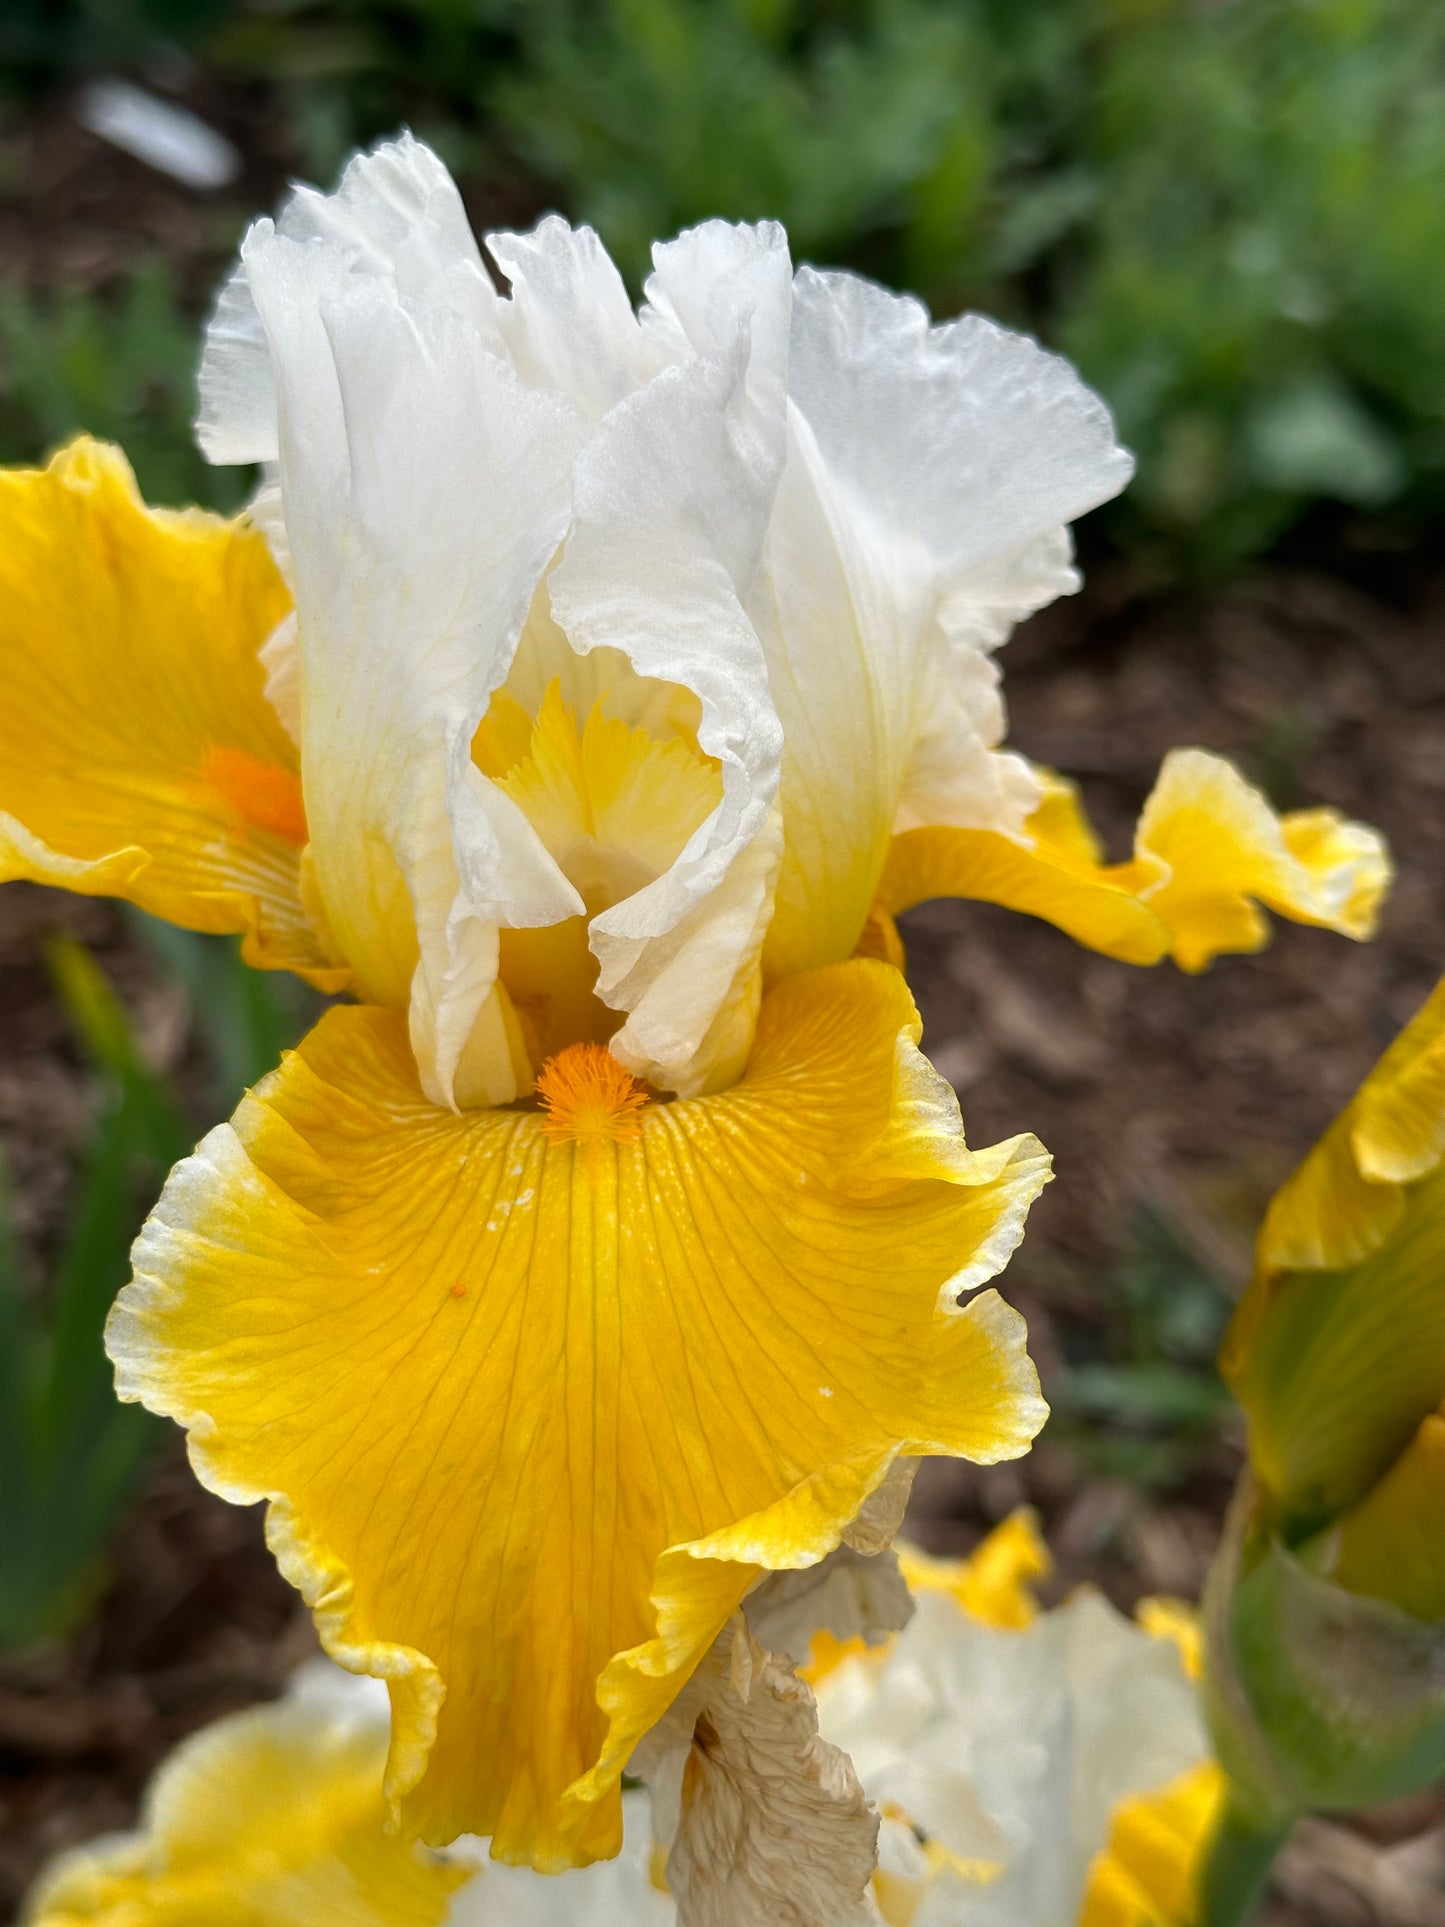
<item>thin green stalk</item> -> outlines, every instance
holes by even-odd
[[[1246,1927],[1252,1922],[1267,1888],[1274,1860],[1291,1827],[1260,1827],[1249,1820],[1231,1803],[1226,1810],[1213,1840],[1205,1863],[1199,1927]]]

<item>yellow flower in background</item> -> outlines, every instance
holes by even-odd
[[[1194,1918],[1197,1870],[1219,1795],[1179,1639],[1186,1618],[1175,1608],[1164,1638],[1131,1626],[1092,1593],[1043,1613],[1030,1590],[1050,1562],[1028,1514],[1016,1514],[961,1563],[902,1554],[923,1585],[921,1614],[872,1656],[837,1658],[820,1679],[818,1708],[784,1656],[765,1653],[741,1627],[699,1671],[644,1765],[651,1787],[624,1795],[625,1839],[619,1858],[551,1878],[485,1861],[485,1841],[469,1840],[442,1857],[385,1828],[380,1786],[389,1711],[380,1687],[316,1661],[301,1669],[284,1700],[224,1719],[184,1743],[155,1778],[139,1833],[102,1840],[63,1856],[40,1878],[27,1907],[27,1927],[352,1927],[665,1927],[683,1918],[772,1927],[781,1920],[887,1922],[889,1927],[1059,1927],[1183,1927]],[[881,1807],[885,1853],[866,1904],[852,1910],[836,1884],[840,1865],[859,1850],[852,1816],[868,1795]],[[837,1748],[845,1733],[867,1764],[863,1787]],[[928,1826],[898,1802],[900,1772]],[[876,1817],[861,1832],[869,1866]],[[958,1850],[984,1842],[985,1858]]]
[[[1064,363],[978,317],[932,328],[920,307],[849,277],[794,270],[780,229],[708,223],[661,247],[639,312],[594,236],[557,221],[488,242],[511,287],[498,296],[441,163],[409,137],[355,161],[332,197],[305,190],[250,232],[214,315],[202,372],[201,442],[214,460],[264,465],[249,521],[146,511],[119,456],[85,442],[0,482],[0,641],[13,695],[0,728],[3,873],[120,895],[193,928],[242,931],[249,958],[352,993],[174,1174],[142,1237],[109,1337],[121,1391],[182,1422],[201,1478],[232,1501],[270,1500],[270,1540],[339,1661],[389,1682],[388,1800],[428,1842],[483,1833],[499,1857],[559,1869],[618,1849],[621,1771],[762,1574],[822,1567],[903,1457],[938,1452],[989,1461],[1023,1452],[1045,1416],[1019,1319],[991,1292],[1049,1167],[1034,1138],[971,1151],[951,1092],[921,1056],[891,913],[949,891],[1016,904],[1134,962],[1258,948],[1262,906],[1364,936],[1388,870],[1375,834],[1320,811],[1279,819],[1226,763],[1192,750],[1167,761],[1127,864],[1105,865],[1067,785],[1007,752],[992,652],[1018,618],[1075,586],[1066,524],[1128,479],[1107,413]]]
[[[27,1927],[379,1927],[438,1927],[448,1916],[450,1897],[473,1875],[470,1861],[440,1859],[385,1828],[381,1781],[387,1743],[385,1700],[370,1682],[355,1682],[320,1662],[301,1671],[285,1699],[224,1718],[186,1740],[162,1766],[147,1790],[139,1832],[102,1838],[61,1856],[41,1875],[23,1910]]]
[[[485,1862],[485,1842],[464,1842],[451,1854],[439,1855],[387,1827],[381,1782],[388,1741],[388,1702],[383,1687],[317,1659],[299,1669],[283,1698],[221,1719],[181,1743],[156,1773],[146,1794],[137,1832],[107,1836],[61,1855],[42,1872],[23,1907],[23,1927],[674,1927],[677,1908],[652,1876],[646,1793],[627,1793],[627,1845],[618,1859],[555,1878]]]
[[[1226,1339],[1221,1365],[1249,1420],[1250,1471],[1238,1493],[1208,1595],[1210,1708],[1217,1743],[1235,1786],[1236,1831],[1247,1860],[1250,1837],[1282,1832],[1301,1811],[1384,1799],[1432,1782],[1445,1767],[1445,1193],[1445,989],[1443,982],[1383,1056],[1344,1111],[1274,1197],[1258,1237],[1255,1273]]]

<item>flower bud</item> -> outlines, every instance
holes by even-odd
[[[1282,1827],[1307,1810],[1353,1807],[1399,1796],[1434,1781],[1445,1769],[1445,1620],[1424,1621],[1386,1599],[1354,1590],[1312,1569],[1264,1525],[1258,1493],[1247,1475],[1233,1505],[1224,1543],[1206,1592],[1206,1708],[1214,1745],[1233,1787],[1232,1805],[1260,1831]]]
[[[1206,1596],[1208,1705],[1216,1746],[1234,1786],[1234,1809],[1263,1832],[1309,1809],[1351,1806],[1397,1796],[1435,1779],[1445,1768],[1445,1114],[1445,989],[1441,984],[1272,1202],[1258,1239],[1256,1272],[1227,1338],[1220,1365],[1250,1419],[1250,1457]]]

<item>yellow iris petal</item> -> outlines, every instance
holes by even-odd
[[[1032,1582],[1049,1575],[1053,1561],[1040,1535],[1035,1513],[1023,1506],[989,1533],[966,1560],[935,1560],[909,1544],[899,1543],[900,1566],[911,1591],[932,1590],[947,1592],[968,1615],[984,1624],[1010,1630],[1024,1630],[1037,1616],[1039,1609]]]
[[[336,1714],[302,1700],[289,1700],[226,1718],[186,1742],[161,1770],[149,1794],[142,1834],[106,1839],[64,1857],[43,1880],[30,1901],[29,1927],[325,1927],[436,1927],[448,1917],[449,1896],[474,1874],[466,1862],[443,1863],[400,1835],[385,1832],[381,1777],[386,1749],[386,1722]]]
[[[339,988],[346,976],[322,950],[301,905],[300,870],[306,830],[295,748],[266,699],[258,649],[289,607],[289,597],[260,533],[243,522],[145,508],[122,454],[82,437],[58,454],[46,469],[0,472],[0,660],[7,692],[0,723],[0,879],[28,878],[87,894],[122,896],[171,921],[207,932],[243,932],[248,962],[297,970],[324,987]]]
[[[941,827],[910,830],[892,839],[876,907],[892,916],[933,896],[955,896],[993,902],[1048,920],[1087,946],[1130,963],[1152,964],[1169,955],[1185,970],[1198,971],[1221,953],[1257,951],[1268,939],[1261,903],[1296,921],[1320,924],[1359,939],[1370,935],[1390,871],[1378,834],[1324,809],[1278,817],[1227,761],[1202,751],[1181,749],[1168,755],[1139,821],[1132,860],[1106,865],[1073,785],[1048,771],[1037,771],[1045,795],[1026,824],[1029,846],[992,831]]]
[[[588,918],[644,888],[670,867],[692,834],[719,803],[722,787],[718,764],[701,753],[688,733],[660,737],[608,714],[598,698],[581,728],[555,677],[546,688],[535,719],[505,689],[494,696],[473,740],[473,760],[516,803],[586,906],[586,913],[540,928],[503,929],[500,938],[500,975],[535,1063],[581,1039],[605,1043],[623,1020],[594,994],[599,962],[589,947]]]
[[[1136,863],[1167,865],[1167,881],[1145,886],[1148,903],[1171,930],[1174,958],[1185,970],[1199,971],[1217,954],[1257,951],[1268,941],[1268,926],[1256,902],[1294,921],[1327,927],[1360,940],[1372,934],[1391,871],[1383,843],[1376,832],[1325,809],[1278,816],[1227,760],[1199,750],[1176,750],[1167,757],[1140,818],[1135,841]]]
[[[954,896],[991,902],[1050,921],[1082,944],[1129,962],[1152,965],[1170,952],[1170,931],[1122,877],[1131,866],[1105,866],[1073,785],[1049,772],[1038,771],[1045,796],[1026,824],[1032,848],[994,831],[938,827],[909,830],[892,838],[879,887],[878,908],[893,916],[933,897]]]
[[[788,981],[765,1000],[749,1070],[727,1093],[629,1112],[628,1131],[573,1141],[530,1111],[445,1114],[422,1098],[400,1018],[377,1010],[338,1009],[173,1177],[142,1241],[110,1335],[122,1391],[186,1422],[201,1475],[232,1500],[272,1497],[271,1541],[342,1663],[389,1678],[395,1713],[388,1786],[428,1840],[492,1833],[499,1856],[554,1867],[617,1849],[617,1779],[637,1735],[655,1722],[760,1571],[808,1564],[825,1554],[900,1451],[997,1459],[1022,1452],[1045,1416],[1019,1318],[989,1291],[958,1307],[957,1294],[1000,1270],[1047,1175],[1047,1156],[1031,1137],[969,1152],[951,1093],[915,1049],[919,1020],[898,972],[861,960]]]
[[[1445,988],[1443,983],[1391,1046],[1348,1106],[1274,1197],[1260,1234],[1254,1276],[1227,1335],[1220,1365],[1250,1419],[1252,1457],[1259,1477],[1280,1508],[1304,1524],[1322,1520],[1357,1502],[1405,1448],[1423,1418],[1445,1400],[1445,1323],[1439,1311],[1439,1281],[1445,1270]]]
[[[593,911],[631,894],[668,869],[693,832],[721,801],[722,783],[718,764],[683,738],[656,739],[645,729],[607,715],[599,701],[580,727],[556,680],[550,683],[522,754],[519,704],[509,697],[495,698],[474,740],[473,759],[520,807],[554,859]]]
[[[1216,1763],[1206,1760],[1156,1791],[1123,1802],[1114,1813],[1107,1843],[1090,1866],[1089,1881],[1079,1919],[1079,1927],[1187,1927],[1199,1917],[1199,1893],[1204,1856],[1223,1806],[1225,1782]]]
[[[1424,1419],[1410,1444],[1374,1488],[1340,1521],[1330,1576],[1347,1589],[1383,1598],[1424,1621],[1445,1621],[1445,1417],[1433,1413]]]

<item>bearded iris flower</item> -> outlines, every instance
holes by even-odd
[[[409,137],[355,161],[332,197],[303,190],[248,235],[206,343],[199,437],[213,461],[262,463],[263,488],[242,522],[145,510],[118,454],[84,442],[0,483],[9,690],[0,791],[0,872],[127,898],[193,928],[241,931],[248,959],[350,994],[172,1177],[143,1235],[108,1337],[120,1392],[182,1422],[201,1479],[232,1501],[270,1500],[270,1541],[340,1663],[387,1680],[393,1705],[386,1794],[405,1826],[434,1843],[487,1834],[497,1856],[555,1870],[617,1851],[620,1772],[762,1575],[819,1563],[902,1458],[932,1452],[989,1461],[1023,1452],[1045,1416],[1019,1318],[991,1290],[1049,1168],[1033,1137],[970,1150],[952,1093],[922,1057],[891,916],[944,892],[1013,903],[1119,958],[1192,967],[1265,940],[1260,906],[1363,936],[1388,872],[1375,834],[1320,810],[1280,818],[1219,758],[1181,751],[1164,768],[1128,863],[1106,864],[1067,783],[1006,751],[992,649],[1020,617],[1075,586],[1066,524],[1128,479],[1106,412],[1062,361],[976,317],[932,328],[921,308],[850,277],[793,270],[781,230],[708,223],[661,248],[639,312],[594,236],[556,220],[488,243],[510,291],[498,294],[441,164]]]

